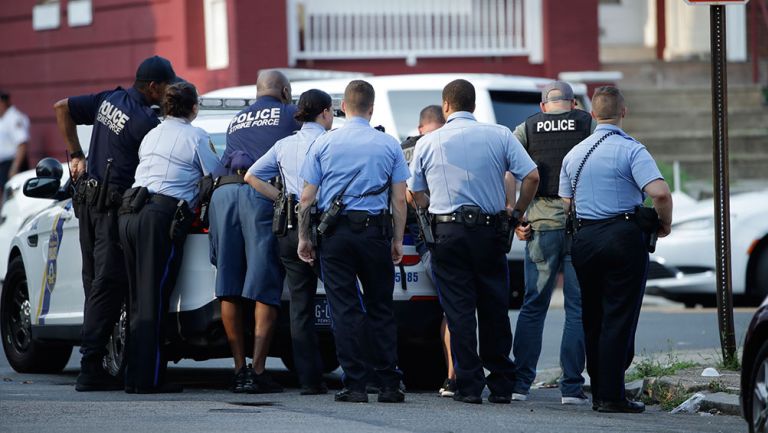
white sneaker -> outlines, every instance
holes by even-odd
[[[528,397],[528,395],[527,394],[523,394],[513,393],[511,398],[512,398],[513,401],[527,401]]]
[[[577,396],[573,396],[567,397],[563,396],[561,399],[561,404],[566,405],[586,405],[590,403],[589,399],[583,394]]]

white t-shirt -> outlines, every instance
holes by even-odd
[[[0,119],[0,161],[12,160],[15,156],[17,148],[20,144],[29,141],[29,121],[28,117],[11,105]]]

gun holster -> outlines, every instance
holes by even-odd
[[[332,200],[329,208],[321,214],[317,227],[317,233],[321,236],[325,236],[330,235],[337,224],[345,205],[343,204],[341,196],[340,196]]]
[[[200,221],[203,228],[209,227],[209,223],[208,212],[212,195],[216,185],[213,176],[211,174],[201,177],[198,183],[198,202],[200,205]]]
[[[170,239],[175,242],[185,239],[193,221],[194,214],[189,208],[187,202],[184,200],[179,200],[174,215],[169,232]]]
[[[649,252],[653,253],[655,250],[658,230],[661,224],[656,210],[651,207],[637,206],[635,209],[634,220],[641,230],[648,235],[648,241],[647,248]]]
[[[428,247],[434,246],[435,242],[434,233],[432,227],[432,222],[429,213],[424,209],[420,208],[416,210],[417,222],[420,232],[421,237],[427,246]]]
[[[118,211],[118,215],[138,213],[148,201],[149,197],[149,190],[145,187],[136,187],[128,189],[123,193],[121,206]]]

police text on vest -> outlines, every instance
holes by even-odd
[[[105,99],[100,106],[96,120],[104,125],[117,135],[120,135],[130,117],[128,116],[119,109]]]
[[[558,120],[552,120],[540,121],[536,123],[536,132],[547,132],[570,131],[576,131],[576,125],[574,119],[560,119]]]

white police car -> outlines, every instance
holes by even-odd
[[[77,222],[65,187],[60,185],[60,179],[43,176],[29,180],[23,188],[26,195],[47,199],[45,208],[26,221],[12,239],[7,259],[8,266],[0,296],[0,326],[3,348],[11,366],[19,372],[58,372],[65,366],[75,345],[79,344],[84,298],[81,276],[81,259]],[[171,298],[166,332],[168,353],[173,360],[188,358],[199,360],[231,356],[220,317],[220,308],[214,294],[216,269],[210,264],[208,234],[199,228],[193,228],[186,242],[183,262],[176,287]],[[412,245],[412,239],[407,239],[403,264],[395,270],[394,294],[399,343],[400,366],[404,372],[406,383],[413,385],[437,386],[446,376],[439,331],[442,314],[436,294]],[[194,124],[207,130],[220,154],[223,149],[225,131],[233,115],[251,101],[244,99],[204,99]],[[318,290],[315,318],[320,334],[322,356],[327,372],[338,367],[330,326],[329,311],[322,286]],[[284,291],[278,330],[269,354],[281,357],[289,369],[293,366],[287,314],[287,292]],[[122,367],[126,317],[124,313],[115,326],[108,348],[107,367],[116,375]]]

